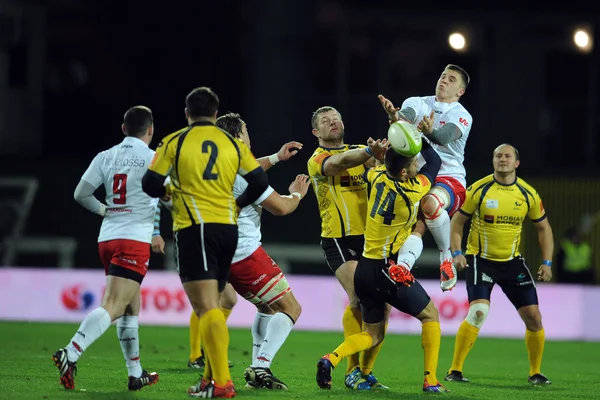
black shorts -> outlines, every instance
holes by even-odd
[[[175,259],[179,275],[182,283],[198,280],[214,279],[218,281],[219,291],[223,290],[228,279],[231,262],[237,246],[238,234],[238,226],[234,225],[209,223],[196,225],[176,231],[174,235],[175,253]]]
[[[490,300],[491,294],[494,284],[498,284],[516,309],[530,305],[538,305],[538,299],[534,279],[526,264],[524,259],[520,255],[509,261],[503,262],[498,262],[484,259],[480,257],[472,255],[466,255],[466,257],[469,267],[465,269],[468,298],[469,302],[480,299]]]
[[[365,323],[377,323],[382,321],[384,317],[385,304],[387,303],[398,310],[410,315],[416,316],[422,312],[430,302],[430,298],[421,285],[416,281],[409,287],[392,282],[383,271],[388,267],[384,260],[374,260],[361,257],[356,270],[354,278],[355,291],[360,302],[362,314],[362,318]]]
[[[335,273],[338,268],[344,263],[351,260],[359,261],[364,247],[364,235],[354,235],[340,238],[321,238],[321,246],[323,250],[326,261],[331,270]]]

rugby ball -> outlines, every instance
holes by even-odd
[[[391,148],[399,154],[405,157],[414,157],[421,151],[422,145],[422,139],[421,134],[414,125],[408,122],[400,120],[391,124],[388,130],[388,140],[390,143]]]

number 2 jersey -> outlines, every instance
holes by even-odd
[[[144,192],[141,185],[142,179],[152,160],[154,153],[143,140],[133,137],[126,137],[121,143],[97,154],[81,178],[96,188],[104,184],[106,192],[106,213],[101,226],[98,238],[98,242],[120,239],[126,239],[149,243],[152,237],[154,216],[158,199],[153,199]]]
[[[384,164],[365,171],[365,181],[367,182],[369,195],[368,202],[363,256],[370,259],[386,259],[397,253],[412,231],[412,226],[416,223],[418,214],[420,200],[430,189],[432,184],[430,178],[423,174],[419,174],[414,178],[404,181],[397,180],[388,176]]]

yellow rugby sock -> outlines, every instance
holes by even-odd
[[[232,312],[232,309],[222,308],[221,306],[221,312],[222,310],[225,320],[226,321],[227,321],[229,317]]]
[[[201,356],[201,333],[199,323],[199,319],[193,309],[190,317],[189,328],[189,332],[190,350],[189,361],[193,362]]]
[[[545,333],[544,329],[537,332],[534,332],[527,329],[525,336],[525,341],[528,352],[529,363],[530,365],[529,376],[541,373],[541,365],[545,342]]]
[[[343,320],[342,320],[344,336],[345,340],[353,335],[358,334],[362,332],[362,314],[360,308],[354,309],[349,306],[347,306],[343,315]],[[358,353],[354,354],[347,354],[347,365],[346,374],[348,374],[357,367],[360,367],[359,354]]]
[[[479,329],[465,321],[463,321],[460,326],[456,334],[454,352],[452,364],[450,371],[454,370],[462,372],[465,359],[476,340],[478,335]]]
[[[438,362],[441,339],[441,330],[439,322],[427,322],[422,324],[422,347],[424,351],[424,364],[425,378],[429,384],[433,385],[437,384],[438,380],[436,374]]]
[[[369,349],[372,345],[372,339],[370,335],[366,332],[360,332],[362,333],[355,334],[346,338],[343,343],[334,350],[330,355],[330,360],[335,368],[344,358],[346,358],[363,350]]]
[[[363,374],[367,375],[372,372],[375,361],[381,349],[384,340],[377,345],[366,350],[360,354],[360,367]],[[385,325],[384,336],[387,331],[388,323],[386,323]]]
[[[223,387],[231,378],[228,363],[229,334],[223,313],[220,309],[216,308],[205,312],[200,319],[200,327],[204,344],[205,357],[209,360],[212,377],[216,384]]]

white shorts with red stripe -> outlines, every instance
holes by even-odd
[[[238,294],[255,305],[264,304],[269,305],[280,299],[286,294],[291,291],[287,280],[279,267],[264,250],[261,246],[255,252],[248,257],[231,265],[229,281],[232,285]]]

